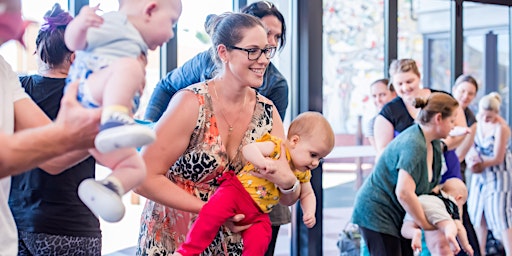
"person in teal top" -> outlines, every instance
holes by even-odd
[[[456,115],[455,110],[459,105],[453,97],[443,93],[432,93],[427,99],[421,98],[416,98],[414,107],[421,108],[416,120],[417,124],[408,128],[395,138],[385,149],[377,162],[374,170],[364,183],[356,196],[352,222],[358,225],[371,255],[412,255],[412,250],[409,242],[401,237],[400,232],[403,218],[407,212],[411,215],[416,223],[424,230],[432,230],[436,228],[428,223],[420,204],[418,195],[430,193],[440,180],[442,161],[442,151],[440,139],[446,137],[454,126]],[[443,256],[450,249],[448,244],[437,249]]]

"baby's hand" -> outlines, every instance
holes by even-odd
[[[420,229],[416,229],[414,235],[411,240],[411,246],[414,252],[419,251],[417,252],[421,252],[422,248],[422,233]]]
[[[474,254],[473,248],[468,244],[468,245],[463,247],[463,249],[466,253],[467,254],[470,256],[473,256]]]
[[[311,213],[304,213],[303,216],[303,221],[305,225],[309,228],[312,228],[316,223],[316,219],[315,214]]]
[[[456,238],[456,234],[446,233],[445,236],[451,247],[454,254],[458,254],[456,253],[460,252],[460,247]]]
[[[95,13],[99,10],[99,3],[98,5],[93,7],[87,6],[82,7],[79,14],[75,19],[77,19],[80,21],[78,22],[81,26],[81,29],[85,31],[89,28],[92,27],[98,27],[102,25],[104,21],[102,17]]]
[[[483,161],[483,160],[480,154],[477,154],[471,157],[471,159],[472,163],[475,164],[482,163]]]

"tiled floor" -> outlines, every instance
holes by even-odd
[[[128,221],[130,219],[134,219],[129,214],[120,223],[107,225],[102,224],[103,236],[103,254],[109,256],[131,256],[135,255],[135,250],[134,246],[137,240],[138,218],[136,222]],[[324,210],[324,255],[338,255],[339,252],[336,246],[339,231],[344,227],[351,215],[352,208],[346,207],[344,208],[332,208]],[[281,227],[276,246],[275,256],[290,256],[290,226],[292,225],[288,224]]]
[[[323,238],[323,255],[339,255],[339,251],[336,245],[338,235],[345,225],[350,218],[352,211],[352,207],[345,207],[341,208],[332,208],[324,209],[324,225],[323,229],[324,233]],[[290,256],[290,229],[291,225],[287,224],[282,226],[279,233],[278,240],[276,244],[275,256]]]
[[[350,218],[352,210],[351,206],[355,192],[353,182],[356,178],[354,172],[333,172],[325,171],[323,184],[324,188],[324,255],[339,255],[336,245],[338,234],[343,228]],[[126,256],[135,254],[134,247],[137,241],[140,215],[142,210],[145,199],[141,199],[141,203],[137,205],[130,204],[130,196],[128,193],[123,199],[125,202],[127,209],[125,217],[119,223],[108,223],[101,220],[101,225],[103,237],[103,243],[102,254],[110,256]],[[282,226],[277,242],[275,256],[286,256],[290,255],[290,224]],[[101,169],[98,178],[106,174]]]

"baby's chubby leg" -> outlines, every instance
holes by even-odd
[[[145,86],[145,70],[143,64],[138,60],[134,58],[120,58],[109,63],[109,65],[101,69],[94,72],[87,77],[86,85],[91,96],[98,103],[103,106],[119,105],[127,107],[131,110],[133,97],[138,93],[141,94]]]
[[[88,77],[86,85],[92,97],[103,106],[100,131],[95,141],[96,147],[101,153],[107,153],[119,148],[134,147],[140,147],[148,144],[154,141],[155,137],[154,133],[150,128],[135,124],[133,118],[133,113],[138,106],[139,98],[143,91],[145,84],[145,76],[144,63],[138,59],[132,58],[122,58],[112,62],[106,67],[93,73]]]
[[[80,198],[90,209],[95,214],[110,222],[116,222],[122,219],[125,210],[121,198],[124,194],[140,184],[144,179],[146,175],[146,168],[142,159],[138,154],[134,148],[127,148],[114,151],[107,154],[103,154],[94,149],[90,150],[92,156],[101,164],[109,168],[113,171],[108,177],[101,181],[97,181],[93,179],[86,179],[79,185],[78,194]]]
[[[106,179],[114,178],[118,180],[122,187],[119,194],[123,195],[142,183],[146,176],[146,167],[142,158],[135,149],[131,148],[122,149],[106,154],[100,153],[96,150],[91,150],[91,154],[100,164],[112,170],[112,172]]]
[[[109,66],[92,74],[95,75],[97,73],[100,85],[90,85],[93,86],[103,86],[101,105],[105,106],[120,105],[125,106],[131,109],[133,101],[134,95],[142,94],[145,84],[145,70],[143,64],[138,60],[134,58],[121,58],[110,63]]]

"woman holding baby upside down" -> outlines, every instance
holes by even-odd
[[[359,225],[366,244],[371,255],[412,255],[411,244],[400,236],[402,221],[406,212],[412,216],[416,224],[426,231],[436,229],[427,220],[418,199],[418,195],[430,193],[439,182],[441,177],[442,152],[440,139],[446,137],[454,126],[456,116],[455,112],[458,105],[457,101],[449,95],[444,93],[431,93],[428,98],[418,98],[412,103],[421,110],[416,119],[418,123],[411,126],[403,131],[387,145],[377,162],[374,170],[360,189],[356,197],[353,215],[353,222]]]

